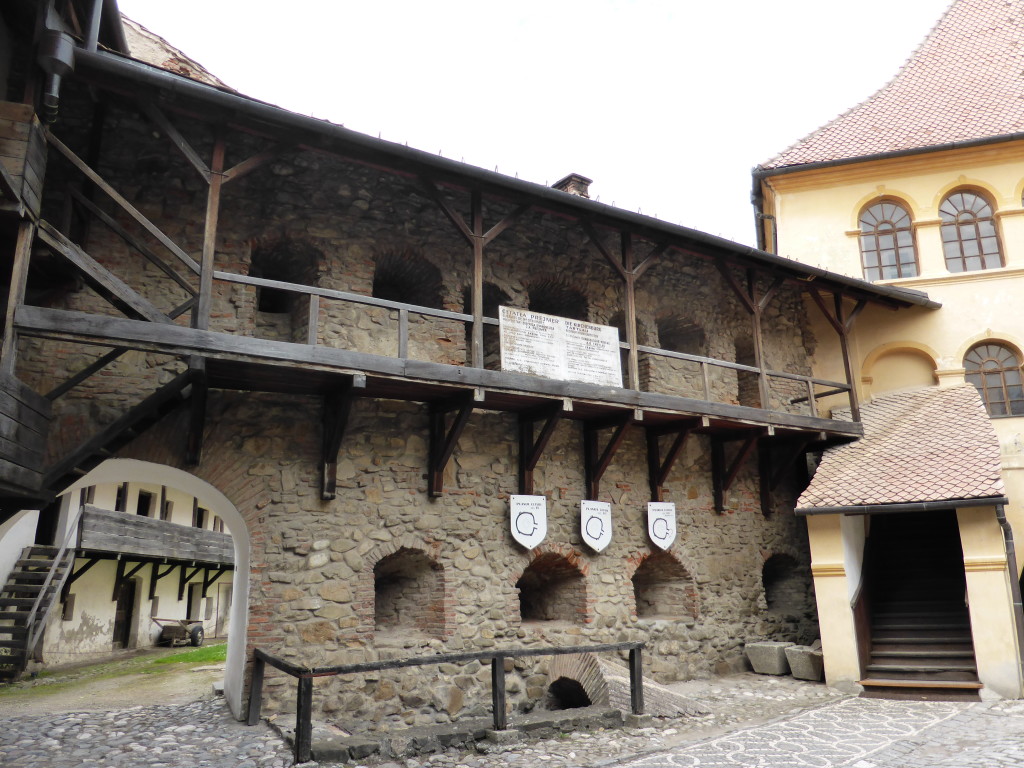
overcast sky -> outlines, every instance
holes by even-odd
[[[743,0],[697,3],[680,0],[518,0],[514,3],[482,0],[290,0],[119,0],[122,11],[185,52],[232,87],[248,95],[369,134],[546,185],[573,171],[592,178],[591,195],[605,202],[753,245],[750,170],[871,94],[889,81],[938,20],[951,0],[859,0],[855,4],[825,0]]]

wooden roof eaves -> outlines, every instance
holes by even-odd
[[[96,81],[113,81],[143,89],[150,95],[154,89],[231,114],[232,122],[254,123],[279,138],[283,135],[297,144],[377,165],[412,176],[425,176],[436,182],[471,189],[575,219],[585,219],[599,226],[630,232],[702,258],[719,259],[779,275],[795,282],[814,282],[824,290],[894,307],[920,306],[934,309],[940,307],[923,292],[887,286],[877,286],[856,278],[850,278],[696,230],[663,221],[558,190],[359,133],[327,121],[306,116],[233,92],[224,90],[130,59],[104,52],[93,53],[77,49],[75,77]]]

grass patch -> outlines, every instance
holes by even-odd
[[[227,643],[214,644],[157,658],[151,661],[151,665],[159,665],[185,663],[210,664],[224,662],[227,654]]]

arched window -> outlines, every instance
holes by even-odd
[[[904,207],[895,201],[883,200],[864,209],[859,220],[861,253],[865,279],[870,281],[917,276],[918,268],[910,215]]]
[[[941,233],[947,268],[952,273],[1002,267],[1002,257],[991,204],[979,194],[971,191],[958,191],[947,196],[940,206]]]
[[[1021,379],[1021,362],[1014,350],[999,344],[987,342],[972,347],[964,357],[965,379],[976,386],[991,416],[1024,415],[1024,390]]]

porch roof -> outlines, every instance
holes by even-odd
[[[929,505],[939,502],[968,502],[961,506],[1005,503],[998,438],[975,386],[968,384],[952,387],[931,387],[888,394],[861,406],[864,439],[826,450],[814,479],[798,500],[796,513],[896,511],[894,505]],[[849,418],[848,413],[833,412],[833,419]]]

